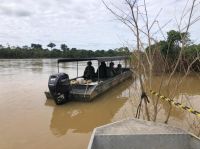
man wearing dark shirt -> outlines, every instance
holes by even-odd
[[[99,78],[106,78],[107,76],[107,69],[106,64],[103,60],[101,63],[101,64],[98,69],[96,75],[98,76],[99,74]]]
[[[95,70],[93,66],[92,67],[92,62],[90,61],[88,62],[87,63],[87,67],[85,68],[84,75],[83,77],[85,77],[83,78],[89,80],[92,79],[90,80],[94,79],[95,75]]]

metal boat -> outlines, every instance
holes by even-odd
[[[50,76],[49,79],[48,85],[49,89],[49,92],[45,92],[46,97],[48,98],[52,98],[54,99],[56,104],[61,104],[65,103],[70,100],[89,101],[93,99],[97,96],[108,90],[114,86],[131,77],[132,76],[132,72],[129,66],[130,66],[130,61],[129,57],[122,56],[118,56],[116,57],[105,57],[83,58],[72,58],[58,59],[57,62],[58,69],[58,73]],[[125,66],[121,69],[121,73],[114,76],[113,77],[101,78],[100,79],[99,72],[98,72],[96,76],[97,77],[92,80],[85,80],[84,81],[83,76],[78,76],[78,62],[82,61],[96,61],[98,62],[98,66],[99,68],[101,62],[124,61]],[[62,73],[59,72],[59,64],[62,63],[66,63],[69,62],[77,62],[77,77],[70,80],[68,74]]]
[[[146,121],[135,119],[131,119],[127,120],[123,120],[118,122],[116,122],[95,128],[91,137],[88,147],[88,149],[200,149],[200,139],[192,134],[189,133],[179,128],[160,123],[150,122],[151,121]]]

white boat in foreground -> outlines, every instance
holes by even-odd
[[[113,123],[99,127],[94,129],[91,139],[88,146],[88,149],[200,149],[200,139],[189,133],[181,129],[164,124],[146,121],[135,119],[131,119],[129,120],[125,120]]]

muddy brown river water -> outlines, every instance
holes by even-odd
[[[94,101],[89,103],[75,102],[70,102],[62,106],[56,106],[53,100],[47,100],[43,92],[48,89],[47,83],[49,75],[57,72],[56,61],[55,59],[17,59],[8,60],[4,59],[0,61],[0,149],[33,149],[37,148],[46,149],[84,149],[87,147],[92,131],[95,127],[99,126],[122,119],[134,117],[138,103],[138,81],[130,79],[113,88],[101,96],[97,97]],[[177,99],[190,106],[191,106],[200,112],[200,76],[196,74],[188,77],[177,95]],[[176,126],[197,134],[198,135],[200,119],[179,109],[173,108],[169,123]],[[67,72],[71,78],[76,76],[76,63],[68,63],[61,66],[61,71]],[[159,102],[159,108],[158,121],[163,122],[166,115],[167,103]],[[86,63],[79,63],[79,74],[82,74]],[[155,77],[156,82],[160,80],[159,76]],[[153,83],[154,88],[157,88],[157,84]],[[96,68],[96,64],[94,61],[94,65]]]

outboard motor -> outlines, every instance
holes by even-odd
[[[67,100],[69,96],[70,89],[70,85],[69,76],[67,74],[63,73],[59,73],[57,74],[51,75],[49,78],[48,86],[49,88],[50,93],[53,97],[56,104],[59,105],[64,104]]]

